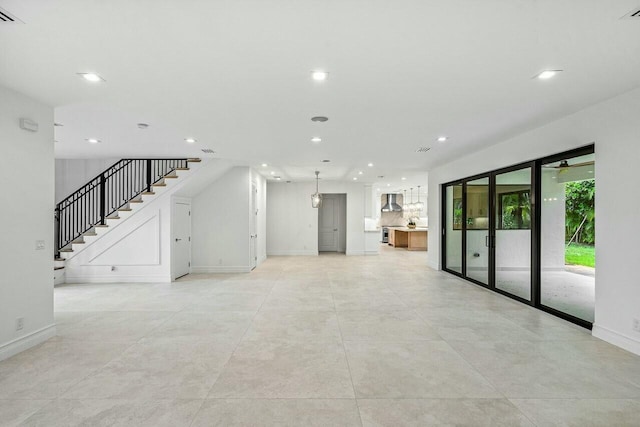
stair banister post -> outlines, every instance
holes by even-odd
[[[146,164],[146,191],[149,192],[151,191],[151,183],[152,185],[151,178],[151,171],[152,161],[151,159],[147,159]]]
[[[100,182],[99,186],[100,190],[100,217],[101,219],[100,224],[105,226],[106,196],[106,182],[105,175],[103,172],[100,176]]]

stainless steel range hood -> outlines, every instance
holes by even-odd
[[[386,203],[381,209],[382,212],[400,212],[402,211],[402,207],[397,203],[397,194],[386,194]]]

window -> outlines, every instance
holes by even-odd
[[[506,230],[517,229],[531,229],[530,202],[530,189],[515,191],[499,194],[499,218],[498,229]]]

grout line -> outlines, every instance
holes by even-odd
[[[331,280],[327,277],[331,291],[331,296],[334,306],[334,311],[336,318],[337,323],[343,349],[352,386],[356,408],[358,413],[358,417],[361,426],[363,426],[362,417],[358,401],[351,368],[345,344],[341,326],[340,325],[340,320],[338,314],[337,308],[334,297],[334,292],[331,286]]]

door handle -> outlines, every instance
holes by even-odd
[[[336,228],[334,229],[332,230],[334,231],[338,231],[338,229]]]
[[[488,247],[489,247],[489,236],[487,236],[489,235],[485,236],[485,246]]]
[[[177,238],[174,240],[177,242],[182,240],[183,239]]]

